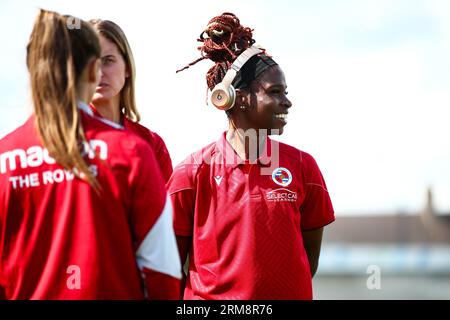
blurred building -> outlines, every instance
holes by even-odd
[[[322,249],[318,273],[314,279],[315,299],[450,299],[450,213],[437,213],[433,206],[432,192],[428,189],[426,206],[421,212],[411,213],[385,213],[378,215],[344,216],[337,216],[337,220],[325,229]]]

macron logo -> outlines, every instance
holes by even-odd
[[[50,156],[47,149],[40,146],[31,146],[26,150],[20,149],[16,149],[0,154],[0,173],[3,174],[8,170],[12,172],[19,167],[23,169],[29,167],[36,167],[40,166],[44,163],[50,164],[54,164],[55,160]],[[101,140],[90,140],[88,146],[85,142],[82,154],[87,155],[89,159],[94,159],[96,154],[98,154],[99,158],[103,160],[107,159],[107,144]]]
[[[219,175],[215,176],[214,177],[214,178],[216,182],[216,183],[219,187],[222,180],[223,177]]]

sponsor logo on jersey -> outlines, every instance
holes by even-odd
[[[47,149],[40,146],[32,146],[27,149],[16,149],[0,154],[0,173],[4,174],[8,169],[11,173],[19,167],[23,169],[30,167],[38,167],[45,163],[48,164],[55,164],[55,160],[50,156]],[[107,159],[108,147],[104,141],[94,139],[89,141],[89,144],[85,143],[82,152],[82,156],[86,155],[90,159],[94,159],[97,155],[99,159],[105,160]]]
[[[283,167],[277,167],[272,173],[272,179],[276,184],[281,186],[283,187],[287,187],[292,181],[292,176],[291,172],[287,169]]]
[[[267,201],[278,202],[293,202],[297,201],[297,193],[293,191],[283,188],[279,188],[266,193],[266,199]]]

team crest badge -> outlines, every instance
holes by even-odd
[[[289,185],[292,181],[292,176],[291,172],[287,169],[282,167],[279,167],[274,170],[272,174],[272,180],[277,184],[283,187],[285,187]]]

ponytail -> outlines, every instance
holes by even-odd
[[[78,109],[76,92],[77,84],[84,69],[91,58],[100,56],[100,46],[94,31],[86,22],[82,21],[78,28],[69,28],[68,19],[73,17],[62,16],[54,12],[40,10],[35,22],[27,49],[27,65],[30,75],[32,98],[34,106],[38,131],[43,144],[48,149],[49,153],[60,165],[69,170],[73,170],[76,175],[86,181],[98,191],[99,185],[83,157],[84,147],[87,143],[81,121],[81,116]]]

